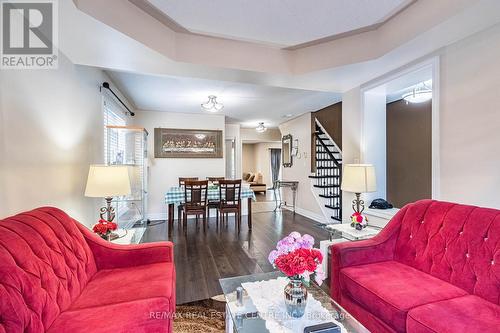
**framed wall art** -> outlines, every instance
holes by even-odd
[[[223,149],[222,130],[207,130],[185,129],[155,128],[154,133],[155,158],[223,158]]]

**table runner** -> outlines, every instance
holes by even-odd
[[[325,322],[333,322],[341,328],[342,333],[347,332],[343,325],[335,319],[335,315],[322,306],[323,305],[310,294],[308,295],[307,304],[304,316],[301,318],[292,318],[286,314],[286,310],[283,291],[289,280],[283,276],[276,279],[245,283],[241,284],[248,294],[259,313],[260,317],[266,320],[266,328],[272,333],[303,333],[304,327],[319,324]]]

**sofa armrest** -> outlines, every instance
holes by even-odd
[[[400,228],[401,222],[407,210],[406,206],[397,213],[378,235],[370,239],[351,242],[344,242],[335,244],[330,247],[331,251],[331,282],[330,286],[332,296],[335,300],[340,301],[340,291],[339,278],[341,269],[347,267],[367,264],[384,261],[392,260],[394,255],[394,250],[397,238],[398,231]]]
[[[75,221],[80,229],[90,248],[94,256],[94,258],[98,270],[104,269],[121,268],[164,262],[169,262],[173,263],[173,243],[166,241],[142,244],[126,245],[115,244],[104,240],[79,223]]]

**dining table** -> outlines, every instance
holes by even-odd
[[[171,187],[165,194],[165,202],[168,207],[168,226],[169,234],[173,229],[174,213],[175,209],[175,205],[179,205],[185,203],[185,195],[183,187]],[[251,188],[247,187],[242,187],[240,195],[241,199],[247,199],[247,206],[248,214],[247,219],[248,229],[251,230],[252,228],[252,201],[256,201],[256,197],[254,192]],[[209,186],[207,196],[207,201],[216,201],[220,200],[219,193],[219,186]]]

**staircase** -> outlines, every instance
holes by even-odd
[[[326,132],[316,119],[314,137],[315,141],[316,173],[308,177],[313,179],[313,186],[319,190],[319,196],[325,207],[327,212],[336,223],[341,223],[342,219],[342,195],[340,187],[342,168],[342,157],[340,149]]]

